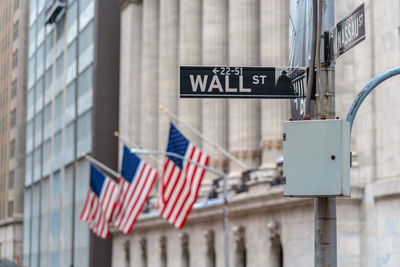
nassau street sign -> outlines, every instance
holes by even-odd
[[[180,97],[183,98],[287,98],[285,99],[304,97],[307,86],[307,68],[277,67],[251,67],[229,66],[180,66]]]
[[[350,14],[348,15],[338,23],[329,31],[330,35],[330,41],[332,45],[331,49],[333,58],[336,58],[347,51],[353,47],[357,44],[365,39],[365,24],[364,3],[358,7]]]

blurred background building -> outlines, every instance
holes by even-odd
[[[90,153],[109,166],[117,168],[117,142],[112,132],[118,127],[119,48],[120,13],[117,1],[101,0],[71,0],[67,1],[53,0],[31,0],[29,4],[29,21],[28,64],[26,119],[26,143],[25,188],[23,242],[23,265],[28,266],[110,266],[111,240],[104,241],[91,234],[87,225],[79,221],[79,216],[86,198],[89,178],[89,163],[81,158],[81,152]]]
[[[26,113],[25,104],[26,98],[27,44],[28,14],[28,5],[27,1],[4,0],[0,2],[0,115],[0,259],[21,263],[22,261],[22,231],[23,209],[23,181],[25,165],[25,121]]]
[[[243,161],[248,167],[243,169],[228,160],[181,124],[176,124],[191,141],[202,147],[211,157],[210,166],[226,171],[229,175],[230,210],[230,259],[232,266],[312,266],[314,254],[314,212],[312,199],[283,198],[281,184],[282,122],[290,118],[289,100],[218,100],[178,99],[178,69],[181,64],[192,65],[289,66],[289,44],[307,36],[307,31],[289,19],[290,12],[310,12],[311,1],[251,0],[121,0],[120,133],[131,142],[147,149],[165,150],[167,140],[169,117],[159,110],[159,105],[164,105],[168,110]],[[399,125],[400,79],[396,77],[381,85],[363,105],[354,125],[352,138],[353,166],[351,175],[352,197],[337,199],[338,266],[398,266],[400,262],[400,213],[396,212],[400,207],[400,152]],[[224,266],[224,253],[221,184],[217,177],[206,175],[198,202],[207,201],[194,207],[184,228],[178,231],[158,216],[154,204],[155,194],[130,235],[113,232],[113,266]],[[368,81],[383,71],[400,65],[400,4],[398,0],[380,1],[366,0],[365,18],[367,39],[339,58],[336,63],[336,115],[344,118],[355,96]],[[360,0],[335,0],[335,23],[361,4]],[[162,160],[147,159],[160,168]]]

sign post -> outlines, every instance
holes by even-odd
[[[180,98],[270,98],[274,99],[279,98],[288,99],[304,97],[305,91],[307,87],[307,68],[277,67],[252,67],[230,66],[180,66]]]

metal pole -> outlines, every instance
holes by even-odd
[[[172,113],[162,105],[160,105],[160,110],[173,119],[177,121],[195,134],[208,143],[228,158],[244,169],[249,169],[247,165],[238,159],[233,155],[217,144],[212,141],[206,137],[200,132],[195,129],[180,119],[176,115]]]
[[[400,67],[396,67],[381,74],[372,79],[359,93],[353,103],[348,112],[346,119],[350,124],[350,129],[352,129],[353,123],[358,110],[361,105],[370,92],[371,93],[375,88],[377,86],[384,81],[394,76],[399,75],[400,75]]]
[[[224,209],[223,207],[224,215],[224,230],[225,250],[225,266],[228,267],[229,267],[229,236],[228,232],[229,228],[228,206],[227,191],[227,176],[224,172],[223,174],[223,183],[224,203]]]
[[[225,267],[229,267],[229,241],[228,228],[229,224],[228,209],[227,186],[227,176],[225,173],[218,170],[198,163],[180,155],[172,152],[160,151],[149,150],[141,149],[131,149],[131,153],[154,155],[162,155],[175,157],[179,158],[206,170],[223,178],[223,183],[224,205],[223,209],[224,215],[224,230],[225,252]]]
[[[316,267],[337,267],[337,242],[336,209],[336,197],[321,197],[314,199],[315,224],[314,237],[315,246],[314,251],[314,262]],[[316,117],[322,119],[326,118],[331,119],[335,119],[335,91],[334,82],[335,76],[334,67],[334,63],[326,64],[319,60],[316,62],[317,70],[317,88],[318,96],[316,97],[317,105]],[[334,17],[334,0],[319,0],[319,16],[323,16],[320,20],[320,24],[318,28],[321,29],[321,37],[316,39],[319,43],[322,39],[323,33],[333,27]],[[316,57],[324,60],[324,49],[321,45],[320,53],[321,57]]]
[[[82,153],[82,157],[83,157],[90,162],[97,166],[101,168],[118,179],[120,176],[120,174],[116,172],[107,166],[100,162],[94,158],[90,156],[85,153]]]

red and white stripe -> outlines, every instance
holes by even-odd
[[[201,183],[205,173],[205,169],[187,161],[184,161],[182,171],[176,164],[168,158],[165,163],[161,182],[159,208],[162,216],[177,228],[181,229],[184,225],[189,214],[197,198]],[[209,159],[207,155],[190,143],[186,152],[185,157],[201,165],[207,166]]]
[[[80,218],[80,220],[87,222],[95,234],[105,239],[109,236],[109,223],[112,214],[115,208],[117,199],[119,192],[118,184],[111,179],[107,177],[104,183],[101,191],[100,198],[89,188],[85,204],[82,212]]]
[[[147,200],[155,181],[157,177],[157,171],[149,165],[143,161],[141,161],[137,169],[135,176],[132,181],[132,184],[122,177],[120,180],[120,185],[121,191],[119,201],[116,208],[114,217],[113,222],[116,227],[117,228],[126,234],[130,233],[143,207]]]

